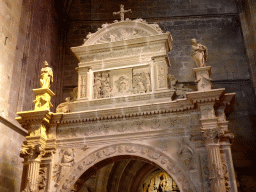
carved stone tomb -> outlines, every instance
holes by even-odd
[[[225,89],[212,89],[210,75],[211,67],[206,66],[193,69],[197,85],[197,90],[192,90],[176,84],[175,74],[169,74],[171,67],[167,54],[172,48],[173,40],[169,32],[164,33],[157,24],[149,24],[141,19],[116,21],[111,24],[104,24],[96,33],[87,35],[83,45],[71,48],[79,61],[77,69],[78,77],[77,96],[72,100],[68,99],[57,107],[57,114],[49,111],[50,104],[47,108],[37,108],[33,111],[20,112],[18,120],[29,132],[20,155],[24,158],[24,174],[22,185],[22,191],[55,191],[60,192],[79,191],[76,187],[81,177],[108,160],[114,161],[117,157],[122,158],[135,158],[144,160],[158,166],[160,170],[147,176],[144,181],[149,183],[142,186],[140,191],[157,191],[150,188],[153,184],[165,187],[165,191],[173,191],[172,185],[177,190],[185,192],[190,191],[212,191],[216,192],[237,191],[232,161],[230,146],[233,134],[229,133],[225,113],[230,108],[235,95],[225,93]],[[53,93],[49,90],[48,95],[53,97]],[[174,182],[167,185],[167,181]],[[36,93],[42,93],[38,89]]]

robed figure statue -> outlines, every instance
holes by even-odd
[[[199,43],[197,43],[196,39],[192,38],[194,39],[191,39],[193,52],[192,55],[191,55],[196,66],[197,67],[206,67],[206,63],[208,55],[208,51],[207,47]]]
[[[46,60],[44,63],[44,67],[41,70],[40,80],[40,84],[41,88],[50,88],[51,85],[53,81],[53,72],[51,68],[47,66],[49,65],[48,64]]]

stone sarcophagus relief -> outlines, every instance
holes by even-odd
[[[168,78],[168,68],[170,64],[166,53],[172,49],[172,38],[170,33],[163,33],[157,24],[148,24],[139,18],[138,20],[132,21],[117,22],[113,24],[103,24],[101,29],[99,29],[96,33],[87,35],[87,38],[82,46],[71,48],[72,50],[79,60],[79,66],[77,69],[79,75],[78,86],[78,101],[86,99],[91,100],[116,97],[129,96],[136,94],[151,93],[155,93],[161,90],[169,91]]]
[[[77,89],[73,99],[60,104],[55,113],[49,112],[51,91],[47,88],[42,87],[37,92],[36,106],[34,111],[19,112],[17,120],[29,132],[20,154],[24,159],[24,170],[28,169],[23,179],[22,192],[35,191],[53,191],[60,192],[81,191],[80,189],[85,187],[85,181],[92,170],[100,170],[104,168],[105,162],[116,163],[117,158],[130,158],[135,161],[139,159],[157,166],[159,171],[146,172],[143,180],[136,179],[138,188],[128,191],[191,191],[195,192],[212,191],[216,192],[237,191],[230,147],[233,136],[228,130],[228,123],[225,112],[230,111],[235,94],[225,93],[225,89],[212,89],[210,75],[211,67],[206,65],[207,48],[193,40],[193,58],[197,67],[193,69],[198,90],[192,90],[185,88],[181,84],[177,84],[177,80],[173,74],[168,74],[168,69],[170,65],[167,54],[172,48],[172,39],[170,33],[163,33],[157,24],[149,24],[139,18],[135,20],[123,20],[108,24],[104,24],[96,33],[88,35],[83,45],[71,48],[79,61],[77,69],[79,76]],[[49,98],[46,107],[42,105],[45,92]],[[49,71],[42,70],[48,72],[41,77],[52,80],[52,75]],[[107,191],[106,187],[100,186],[97,191]],[[98,179],[104,178],[104,175],[99,174]]]

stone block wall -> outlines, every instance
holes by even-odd
[[[19,192],[21,183],[22,171],[23,167],[22,162],[22,158],[19,157],[21,146],[26,135],[26,131],[20,127],[15,120],[16,112],[26,110],[34,110],[33,102],[34,96],[32,89],[39,87],[39,79],[40,71],[43,65],[43,61],[47,60],[54,71],[55,79],[52,89],[59,96],[60,78],[61,74],[59,70],[61,63],[59,59],[60,51],[60,38],[58,28],[58,15],[57,15],[54,1],[34,0],[2,0],[0,4],[0,77],[0,139],[0,192]],[[57,100],[53,100],[54,105]]]
[[[246,48],[246,53],[248,57],[251,78],[253,82],[254,88],[255,91],[256,89],[256,67],[255,69],[256,61],[256,47],[255,43],[256,39],[256,27],[255,29],[256,23],[256,5],[255,1],[251,0],[237,0],[237,3],[243,31],[244,40]]]
[[[59,95],[59,90],[61,74],[61,64],[60,55],[61,45],[59,29],[59,21],[54,2],[52,1],[40,1],[31,0],[27,1],[23,1],[22,14],[20,21],[18,39],[15,55],[15,67],[13,73],[14,78],[12,80],[12,92],[9,96],[9,102],[12,102],[12,108],[9,113],[14,118],[16,111],[33,110],[34,106],[33,100],[35,96],[32,90],[40,87],[39,78],[40,80],[40,71],[43,66],[43,62],[46,61],[50,64],[48,65],[53,68],[54,76],[54,82],[50,89],[56,94]],[[52,98],[52,103],[56,106],[56,97]]]

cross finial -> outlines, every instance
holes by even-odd
[[[113,12],[113,16],[114,15],[120,14],[121,20],[122,21],[124,21],[124,13],[131,12],[132,12],[131,9],[127,10],[124,10],[124,5],[121,4],[120,7],[120,11],[116,12]]]

